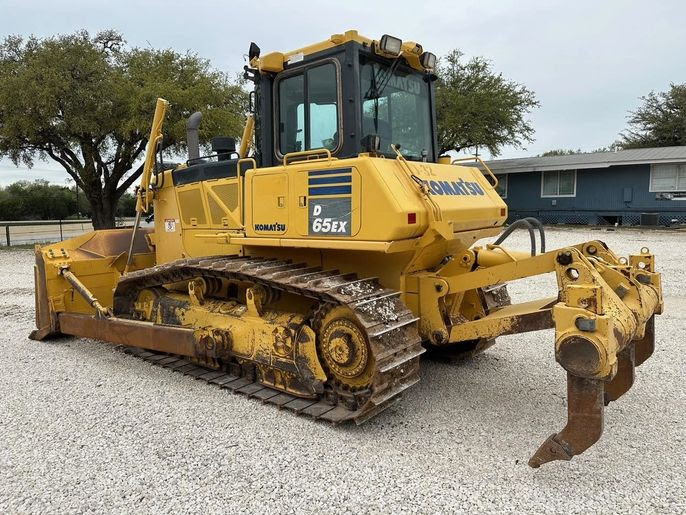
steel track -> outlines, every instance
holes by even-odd
[[[353,420],[357,423],[363,422],[399,400],[401,393],[419,380],[419,356],[424,352],[416,325],[417,319],[401,301],[399,292],[382,287],[377,278],[358,278],[356,274],[340,274],[338,270],[324,270],[301,263],[295,264],[282,260],[258,257],[232,256],[210,257],[185,259],[130,273],[121,279],[115,291],[114,302],[115,316],[125,316],[133,313],[133,304],[141,290],[201,277],[253,283],[313,299],[327,306],[346,306],[354,313],[360,326],[366,333],[376,368],[370,389],[355,393],[337,391],[331,381],[327,381],[325,393],[316,399],[304,399],[271,388],[260,383],[251,371],[235,365],[230,369],[218,370],[201,366],[186,359],[137,349],[129,352],[147,360],[207,381],[225,388],[301,414],[335,423]],[[350,408],[350,395],[355,397],[356,408]]]

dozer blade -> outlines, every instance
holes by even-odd
[[[529,466],[537,468],[546,463],[557,460],[569,460],[574,456],[580,454],[598,441],[603,431],[604,402],[603,404],[604,386],[602,380],[594,380],[578,377],[568,373],[567,383],[568,389],[568,421],[563,430],[550,436],[541,446],[529,461]]]

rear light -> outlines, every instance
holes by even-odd
[[[500,216],[505,216],[506,214],[506,208],[501,208],[500,211]]]
[[[416,213],[408,213],[407,218],[407,223],[410,224],[415,224],[416,222]]]

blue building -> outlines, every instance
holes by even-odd
[[[547,224],[673,225],[686,223],[686,146],[650,148],[558,156],[495,160],[486,163],[499,179],[498,190],[509,206],[510,221],[529,216],[535,217]]]

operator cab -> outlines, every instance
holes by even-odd
[[[260,49],[253,42],[249,55],[251,67],[246,67],[246,77],[255,82],[255,93],[251,107],[256,119],[257,162],[260,167],[279,165],[286,154],[317,150],[328,151],[337,158],[350,158],[364,152],[391,157],[396,157],[391,145],[396,145],[407,160],[435,162],[437,158],[433,74],[435,55],[423,51],[421,45],[385,35],[378,41],[362,37],[354,30],[343,34],[335,35],[326,41],[285,54],[275,52],[260,58]]]

